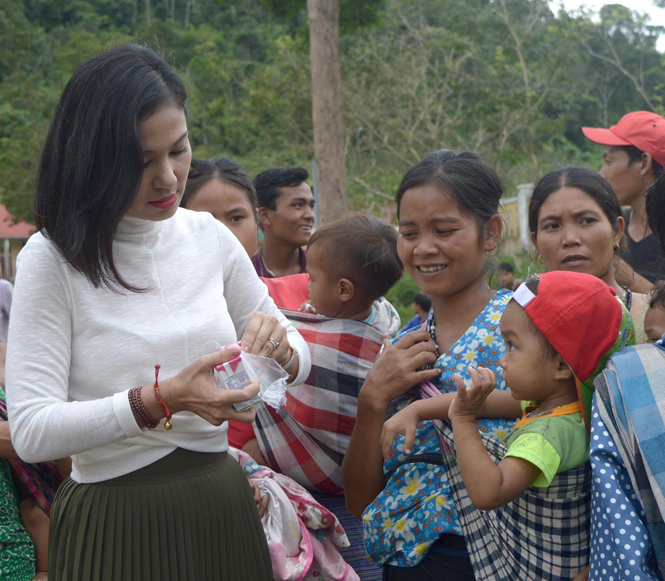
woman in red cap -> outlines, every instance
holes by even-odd
[[[627,246],[621,251],[622,258],[617,264],[617,278],[621,284],[641,293],[648,293],[656,280],[665,278],[665,261],[661,255],[658,242],[652,234],[648,224],[645,203],[645,194],[662,172],[665,161],[665,117],[649,111],[634,111],[623,116],[617,124],[608,129],[583,127],[582,132],[591,141],[605,146],[600,175],[610,183],[623,206],[631,206],[623,214],[626,224]]]

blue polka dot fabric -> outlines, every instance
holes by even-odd
[[[656,565],[654,553],[645,524],[645,513],[634,490],[622,459],[611,436],[596,410],[594,401],[592,416],[590,454],[593,477],[592,493],[591,543],[590,566],[590,581],[654,581],[663,579]]]

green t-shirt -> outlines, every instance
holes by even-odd
[[[589,436],[581,412],[571,414],[556,416],[546,416],[534,419],[525,425],[513,431],[507,438],[505,442],[508,449],[505,457],[510,456],[523,459],[531,463],[541,470],[532,485],[538,487],[546,487],[550,485],[555,475],[570,470],[589,460]],[[523,409],[535,402],[522,402]]]

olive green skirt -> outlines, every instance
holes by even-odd
[[[226,453],[206,454],[177,449],[160,461],[122,477],[94,484],[79,484],[68,478],[61,486],[53,503],[50,530],[49,563],[49,581],[272,581],[272,572],[267,543],[247,479],[238,463]]]

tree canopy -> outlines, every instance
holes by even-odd
[[[579,132],[582,125],[609,126],[630,110],[647,109],[663,112],[663,56],[655,46],[662,29],[650,25],[646,18],[620,5],[606,5],[595,20],[583,12],[554,11],[545,0],[381,0],[341,0],[343,106],[346,135],[347,192],[353,209],[373,212],[390,202],[403,172],[426,152],[444,147],[473,149],[496,167],[509,190],[517,183],[532,181],[551,168],[568,162],[599,167],[601,152]],[[189,122],[195,157],[228,156],[242,163],[251,175],[272,166],[310,165],[313,154],[309,44],[305,0],[272,1],[230,0],[0,0],[0,162],[0,199],[17,218],[31,220],[35,168],[51,116],[64,85],[77,66],[95,54],[118,43],[142,42],[162,51],[185,79],[189,93]]]

